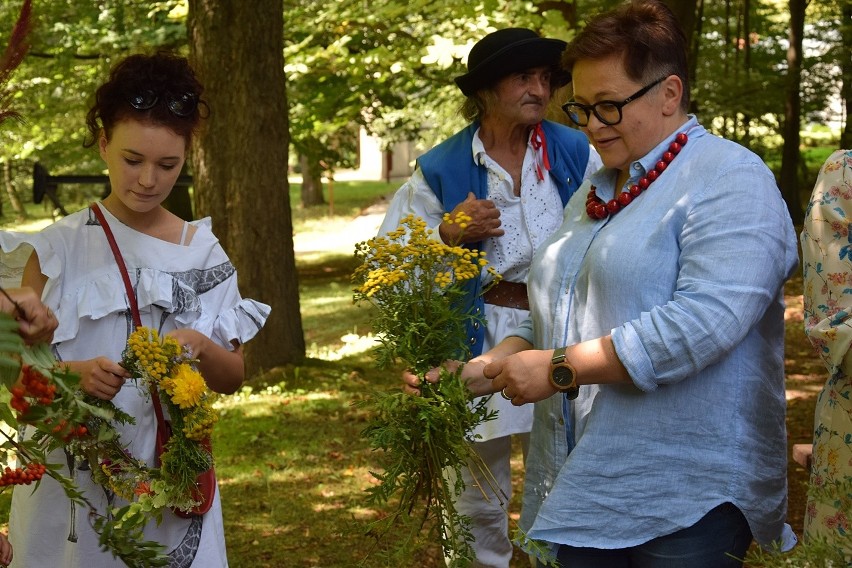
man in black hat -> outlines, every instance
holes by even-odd
[[[490,264],[503,278],[483,295],[480,290],[492,280],[487,273],[471,287],[469,299],[477,313],[484,313],[487,327],[471,326],[468,333],[473,357],[497,344],[528,316],[529,306],[525,283],[532,257],[539,245],[561,225],[564,206],[586,176],[602,164],[582,132],[544,119],[553,91],[571,79],[558,65],[566,42],[545,38],[526,28],[507,28],[488,34],[471,48],[467,73],[454,79],[466,98],[461,113],[471,124],[419,158],[414,174],[395,194],[379,232],[385,234],[397,228],[404,215],[414,214],[426,220],[436,239],[485,251]],[[502,496],[494,495],[485,483],[482,488],[464,471],[465,490],[456,504],[460,513],[471,517],[477,567],[508,568],[513,551],[508,535],[508,521]],[[499,395],[488,402],[490,409],[498,411],[498,418],[477,428],[475,448],[507,496],[511,496],[511,434],[520,435],[525,454],[532,422],[532,404],[516,407]],[[444,212],[465,213],[472,219],[464,229],[442,221]],[[416,383],[417,379],[409,376],[404,380]]]

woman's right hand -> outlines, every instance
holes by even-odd
[[[405,393],[417,396],[421,395],[420,385],[422,381],[420,377],[408,370],[402,372],[403,390]],[[440,376],[440,367],[435,367],[426,372],[424,379],[431,383],[437,383]],[[449,360],[444,362],[443,367],[451,371],[451,372],[458,368],[462,363],[458,361]]]
[[[80,386],[84,392],[97,398],[105,400],[112,400],[119,391],[126,379],[131,376],[127,370],[117,363],[105,357],[98,357],[90,360],[68,363],[70,370],[79,374],[81,378]]]
[[[476,358],[466,363],[454,360],[445,361],[442,367],[453,373],[462,365],[461,378],[475,396],[482,396],[494,392],[491,388],[492,381],[484,377],[484,368],[487,362]],[[402,372],[403,389],[405,393],[417,396],[421,394],[420,385],[423,380],[408,369]],[[428,383],[436,383],[440,376],[440,368],[436,367],[429,370],[424,377]]]
[[[0,297],[0,310],[13,315],[19,323],[19,333],[27,345],[44,342],[48,343],[52,340],[53,334],[58,325],[58,321],[50,309],[41,302],[40,298],[32,288],[26,287],[5,289],[6,294]]]

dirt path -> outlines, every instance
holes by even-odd
[[[333,227],[323,225],[299,233],[294,235],[294,251],[297,256],[320,252],[336,252],[342,254],[352,254],[356,243],[372,238],[376,235],[387,210],[388,198],[384,198],[361,211],[359,216]]]
[[[786,366],[788,408],[787,413],[788,453],[788,489],[789,493],[788,514],[788,521],[796,533],[801,536],[807,496],[808,472],[792,460],[792,445],[800,443],[810,443],[812,439],[814,411],[817,397],[825,381],[826,370],[811,348],[803,330],[802,275],[798,272],[785,286],[785,293],[787,308],[785,316],[786,324],[785,358]]]

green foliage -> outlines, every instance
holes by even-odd
[[[577,22],[618,2],[582,0],[573,3],[540,5],[510,0],[449,0],[445,2],[385,0],[285,0],[285,53],[292,142],[319,170],[332,171],[357,164],[358,128],[364,126],[387,144],[411,139],[428,148],[462,126],[458,111],[463,99],[452,79],[465,72],[464,57],[474,42],[490,30],[507,26],[528,26],[552,37],[570,40]],[[187,51],[186,0],[146,2],[62,0],[36,3],[31,52],[12,78],[15,106],[26,121],[6,124],[0,136],[0,161],[12,162],[12,181],[19,191],[30,187],[33,161],[42,162],[52,174],[104,172],[97,152],[83,148],[85,112],[96,87],[115,60],[131,52],[164,47]],[[742,28],[742,13],[724,10],[728,3],[705,3],[693,94],[700,119],[715,131],[747,144],[763,156],[777,146],[784,113],[783,84],[786,65],[787,18],[783,3],[752,2],[749,63],[735,37]],[[804,120],[834,125],[840,117],[826,103],[840,91],[839,65],[848,55],[839,35],[844,25],[840,0],[823,0],[808,7],[801,97]],[[21,4],[15,1],[0,3],[0,24],[14,22]],[[99,194],[100,189],[67,186],[62,194],[84,190],[83,201]],[[0,41],[7,37],[8,29],[0,29]]]
[[[373,450],[382,452],[379,460],[385,470],[372,473],[381,483],[368,489],[368,505],[381,506],[398,500],[394,510],[387,516],[370,524],[370,532],[380,539],[392,531],[404,534],[406,526],[410,536],[402,540],[402,546],[392,550],[392,557],[402,559],[411,557],[410,543],[428,524],[431,536],[452,556],[452,567],[470,566],[474,558],[471,546],[470,519],[457,512],[454,502],[465,488],[459,472],[471,463],[471,473],[480,478],[480,487],[498,487],[496,482],[470,446],[472,428],[485,421],[496,418],[496,413],[487,412],[484,398],[469,408],[470,394],[457,373],[442,368],[438,382],[424,387],[420,397],[398,392],[376,392],[373,397],[360,404],[373,417],[363,433]],[[455,471],[454,482],[449,481],[445,471]]]
[[[372,417],[363,434],[373,450],[382,450],[383,472],[372,473],[381,482],[369,490],[368,504],[380,506],[398,498],[394,513],[369,525],[380,539],[411,517],[419,520],[407,525],[408,535],[392,553],[395,558],[410,556],[409,544],[427,523],[454,567],[469,567],[474,560],[469,519],[458,512],[454,503],[465,487],[461,472],[467,467],[478,478],[480,487],[491,487],[497,494],[499,489],[488,469],[471,446],[474,427],[497,416],[487,409],[485,397],[471,404],[472,396],[462,378],[458,364],[451,369],[442,367],[436,384],[423,382],[419,397],[397,392],[377,392],[361,404]],[[408,215],[396,231],[358,244],[355,255],[362,261],[352,274],[356,302],[370,302],[375,308],[371,326],[381,342],[375,351],[379,368],[389,367],[400,361],[419,376],[449,360],[469,358],[466,326],[471,323],[485,324],[466,300],[470,283],[479,279],[484,261],[479,253],[459,246],[448,246],[431,238],[424,220]],[[459,215],[454,221],[463,226],[468,218]]]
[[[137,507],[129,505],[116,510],[115,516],[125,521],[124,525],[111,522],[109,518],[101,516],[95,516],[93,520],[93,527],[99,535],[99,544],[103,548],[111,551],[116,558],[120,559],[130,568],[141,568],[169,566],[169,558],[164,556],[158,543],[144,540],[143,528],[148,520],[146,512]]]
[[[292,141],[297,152],[309,156],[312,161],[323,161],[331,171],[353,165],[359,125],[380,137],[387,146],[397,141],[422,139],[429,146],[464,123],[456,113],[464,99],[452,80],[467,70],[462,62],[473,43],[490,30],[510,25],[540,28],[548,24],[550,35],[565,35],[565,26],[536,12],[531,5],[507,0],[483,0],[473,3],[462,0],[442,2],[379,0],[365,3],[361,0],[286,0],[285,5],[285,49]]]
[[[0,160],[41,161],[53,173],[100,173],[102,169],[97,153],[81,148],[85,130],[85,115],[97,85],[104,79],[110,66],[118,59],[132,52],[186,45],[186,32],[182,18],[171,15],[172,9],[179,2],[126,2],[122,0],[109,0],[98,3],[61,0],[50,2],[39,2],[34,5],[35,24],[31,37],[32,49],[12,78],[11,89],[20,93],[15,102],[15,107],[23,116],[25,122],[13,127],[3,127]],[[0,7],[0,22],[12,22],[12,16],[20,7],[17,2],[4,2]]]
[[[90,512],[94,526],[101,531],[98,544],[131,567],[161,566],[166,559],[159,543],[140,540],[144,525],[150,518],[138,503],[131,503],[127,517],[114,510],[107,516],[99,515],[83,493],[79,491],[74,481],[61,473],[62,465],[50,463],[48,456],[57,448],[68,447],[78,455],[91,455],[95,447],[112,449],[112,455],[126,455],[113,428],[98,428],[111,422],[131,423],[133,418],[114,407],[110,402],[83,395],[79,387],[80,377],[64,369],[57,369],[49,346],[44,344],[25,348],[17,330],[17,325],[12,316],[0,313],[0,362],[2,366],[2,388],[13,393],[12,405],[0,404],[0,420],[13,431],[25,423],[36,429],[32,437],[22,440],[5,430],[0,431],[1,449],[16,456],[19,468],[26,469],[31,465],[44,465],[46,473],[60,485],[69,499]],[[22,384],[26,384],[27,377],[38,378],[55,389],[37,403],[32,396],[23,397],[25,390],[18,382],[21,360],[24,364]],[[101,453],[90,458],[96,469],[100,461]],[[87,427],[89,433],[78,430],[83,426]],[[7,490],[12,485],[4,485],[0,492]]]

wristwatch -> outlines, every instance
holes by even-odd
[[[576,371],[572,365],[565,361],[565,347],[560,347],[554,351],[553,357],[551,361],[551,368],[550,379],[553,386],[560,391],[565,393],[566,398],[570,400],[576,399],[579,393],[579,387],[576,382]]]

